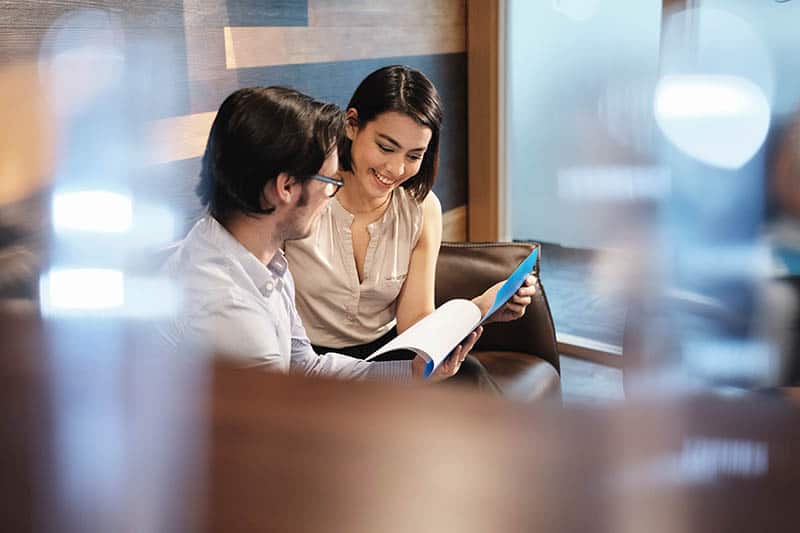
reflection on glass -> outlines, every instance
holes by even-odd
[[[668,168],[655,166],[633,165],[594,165],[596,166],[570,167],[560,170],[558,176],[558,185],[559,197],[565,200],[591,201],[612,201],[627,202],[647,200],[653,201],[666,199],[671,189],[671,180]]]
[[[125,34],[117,18],[109,12],[93,9],[81,9],[67,13],[55,22],[44,37],[40,48],[39,69],[44,86],[49,92],[50,103],[54,111],[63,118],[87,111],[104,92],[117,87],[121,81],[125,67]],[[78,37],[76,29],[82,29]]]
[[[769,471],[769,451],[767,443],[743,439],[731,439],[707,437],[688,437],[683,440],[679,451],[653,458],[640,465],[631,465],[622,477],[622,484],[633,490],[656,489],[660,487],[678,487],[685,488],[691,485],[716,483],[725,478],[756,478],[767,475]]]
[[[40,301],[43,316],[49,316],[90,311],[104,311],[122,307],[125,302],[124,277],[123,272],[117,270],[94,268],[78,268],[72,269],[61,268],[53,269],[41,277],[40,288]]]
[[[688,372],[697,378],[711,384],[718,380],[726,383],[747,385],[753,382],[769,383],[775,380],[780,369],[779,358],[773,346],[768,341],[706,338],[686,342],[683,353],[683,360]]]
[[[177,229],[176,213],[165,204],[157,204],[146,202],[138,202],[135,207],[133,213],[133,227],[130,233],[130,246],[146,249],[165,246],[173,242],[178,238]]]
[[[98,190],[69,192],[57,192],[53,194],[52,207],[53,226],[57,233],[69,230],[89,232],[108,233],[120,233],[127,232],[131,227],[133,212],[132,200],[129,195],[115,192]]]
[[[649,166],[648,153],[652,152],[651,95],[657,73],[662,2],[658,0],[641,0],[634,2],[606,2],[578,0],[535,2],[513,0],[507,6],[506,123],[504,153],[508,185],[508,222],[510,237],[514,239],[530,239],[569,246],[592,248],[617,245],[615,237],[626,231],[624,222],[609,216],[602,210],[610,206],[596,206],[590,190],[578,197],[564,197],[563,175],[574,175],[573,169],[600,168],[597,177],[611,180],[592,187],[600,193],[599,202],[607,201],[605,191],[614,189],[630,175],[626,167]],[[622,176],[615,175],[613,169],[621,169]]]
[[[668,140],[687,154],[709,164],[726,168],[739,168],[752,158],[761,147],[766,137],[770,121],[770,106],[766,96],[758,85],[745,78],[731,76],[687,75],[664,77],[657,86],[654,102],[654,111],[657,123]]]
[[[194,395],[203,390],[201,365],[187,374],[182,360],[161,352],[154,339],[153,322],[178,311],[180,300],[176,288],[156,274],[154,251],[175,239],[183,216],[178,200],[169,194],[169,184],[149,163],[148,122],[187,112],[176,106],[176,89],[187,58],[173,52],[178,9],[161,14],[156,8],[123,6],[106,11],[59,6],[47,12],[68,11],[48,29],[41,42],[37,66],[45,106],[54,117],[48,125],[58,143],[51,173],[49,265],[38,278],[40,311],[48,329],[53,382],[54,458],[47,478],[56,493],[70,496],[41,514],[56,526],[75,524],[75,531],[163,530],[171,515],[180,514],[181,496],[164,491],[184,475],[184,459],[202,451],[203,439],[192,434],[187,445],[166,420],[165,405],[178,410],[198,405]],[[137,21],[141,15],[158,26],[143,32]]]

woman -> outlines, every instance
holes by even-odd
[[[346,135],[339,147],[340,177],[345,184],[323,213],[318,225],[306,239],[286,243],[286,251],[296,283],[296,303],[309,336],[318,352],[334,351],[363,358],[433,311],[435,268],[442,235],[442,214],[440,202],[431,190],[437,170],[442,110],[437,90],[423,73],[403,66],[390,66],[379,69],[365,78],[353,94],[346,112]],[[492,318],[496,320],[512,320],[521,316],[535,291],[535,277],[529,276],[524,287]],[[456,378],[478,384],[481,388],[499,391],[477,359],[469,356]],[[500,283],[473,300],[483,312],[489,310]]]

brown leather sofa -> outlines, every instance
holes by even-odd
[[[560,399],[560,367],[553,321],[544,288],[539,279],[535,297],[523,317],[513,322],[489,324],[472,352],[484,365],[508,397],[529,401],[544,399]],[[493,284],[506,278],[516,267],[539,243],[452,243],[444,242],[441,247],[438,261],[436,279],[436,306],[454,298],[471,298],[477,296]],[[540,263],[538,259],[534,271],[538,278]]]

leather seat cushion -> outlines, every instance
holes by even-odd
[[[483,364],[508,397],[519,400],[530,401],[551,397],[556,398],[560,397],[560,375],[550,363],[539,357],[520,352],[472,351],[471,353]]]

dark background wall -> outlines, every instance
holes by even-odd
[[[138,54],[140,81],[150,92],[147,105],[137,112],[146,114],[148,127],[140,133],[152,139],[157,149],[144,155],[149,165],[140,177],[150,191],[172,197],[185,214],[184,227],[200,212],[192,191],[199,168],[199,160],[215,110],[227,94],[240,87],[252,85],[287,85],[344,107],[358,82],[372,70],[388,64],[403,63],[424,71],[434,81],[445,103],[446,121],[442,137],[440,172],[435,189],[445,209],[446,238],[463,238],[467,195],[466,142],[466,0],[419,1],[365,0],[271,0],[228,0],[222,3],[209,0],[153,0],[143,3],[103,0],[48,1],[14,0],[3,2],[0,11],[0,68],[16,64],[35,64],[50,34],[81,10],[94,10],[94,16],[70,21],[68,34],[79,40],[97,31],[104,14],[120,27],[128,52]],[[164,62],[170,65],[165,76]]]

